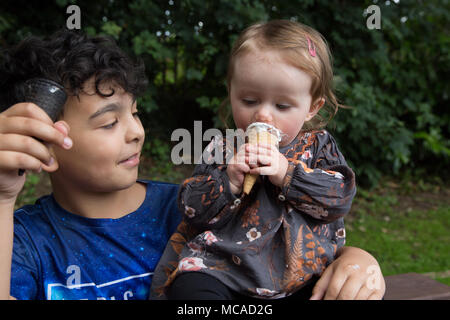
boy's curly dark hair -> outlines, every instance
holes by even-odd
[[[46,78],[62,84],[69,95],[79,95],[83,90],[83,86],[87,80],[94,76],[96,93],[104,97],[112,96],[115,91],[101,92],[99,88],[102,83],[112,81],[136,98],[143,94],[147,85],[143,62],[135,63],[120,49],[112,39],[103,36],[89,37],[79,31],[61,30],[49,37],[43,39],[33,36],[26,38],[17,45],[0,52],[0,111],[5,109],[16,103],[20,102],[23,95],[23,85],[25,81],[34,78]]]

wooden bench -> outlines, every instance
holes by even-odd
[[[409,273],[405,274],[395,275],[385,277],[386,289],[384,300],[450,300],[450,286],[438,282],[424,275],[413,273]]]

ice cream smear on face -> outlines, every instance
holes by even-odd
[[[246,131],[246,135],[248,139],[248,143],[253,145],[262,144],[269,144],[278,147],[282,137],[282,132],[278,129],[270,124],[259,122],[254,122],[248,126]],[[244,179],[243,188],[243,194],[250,194],[251,190],[257,179],[258,175],[252,174],[246,174]]]

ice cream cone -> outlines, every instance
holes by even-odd
[[[248,139],[249,144],[257,145],[258,143],[263,144],[269,144],[274,145],[278,147],[278,143],[281,139],[279,130],[274,127],[264,123],[253,123],[248,127],[246,132]],[[255,183],[258,176],[257,174],[246,174],[244,179],[243,188],[243,192],[248,195],[251,191]]]

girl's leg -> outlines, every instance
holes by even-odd
[[[185,272],[178,276],[173,282],[168,290],[167,295],[169,300],[233,300],[234,297],[231,291],[223,284],[218,280],[211,276],[200,272]]]

